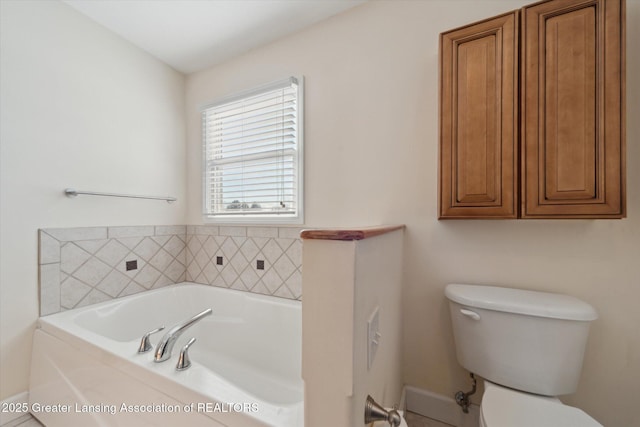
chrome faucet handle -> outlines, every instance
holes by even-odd
[[[395,407],[389,410],[376,403],[372,397],[368,395],[365,403],[364,424],[370,424],[379,421],[387,421],[390,426],[397,427],[401,425],[401,416]]]
[[[184,370],[190,367],[191,363],[188,354],[188,350],[191,345],[196,341],[196,337],[192,337],[186,345],[183,346],[180,352],[177,365],[176,366],[176,370]]]
[[[173,347],[180,336],[189,328],[207,316],[212,314],[212,309],[208,308],[200,313],[185,321],[174,326],[166,333],[164,335],[156,347],[154,358],[154,362],[159,363],[168,360],[171,356]]]
[[[150,344],[149,339],[150,335],[161,331],[166,327],[162,326],[158,328],[148,332],[142,337],[138,351],[138,353],[144,353],[152,349],[152,345]]]

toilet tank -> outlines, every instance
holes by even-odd
[[[590,305],[574,297],[564,295],[491,286],[456,284],[449,284],[444,291],[449,302],[458,362],[466,369],[492,382],[527,392],[550,396],[574,393],[578,385],[590,323],[597,318],[597,313]]]

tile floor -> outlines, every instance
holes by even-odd
[[[412,412],[406,411],[405,418],[409,427],[453,427],[453,426],[428,418]]]
[[[409,427],[453,427],[453,426],[407,411],[405,415],[406,420]],[[29,415],[26,415],[1,426],[2,427],[45,427],[34,418]]]
[[[1,427],[44,427],[38,420],[31,416],[32,415],[27,414],[16,419],[8,423],[2,425]]]

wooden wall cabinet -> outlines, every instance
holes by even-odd
[[[621,218],[625,216],[625,25],[624,0],[551,0],[531,5],[516,11],[441,34],[440,41],[440,152],[439,218]]]

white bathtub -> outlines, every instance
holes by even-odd
[[[303,385],[301,377],[301,302],[195,284],[185,283],[40,318],[34,336],[29,403],[31,412],[48,427],[65,426],[210,426],[251,427],[256,426],[303,427]],[[136,353],[143,333],[163,325],[167,329],[152,336],[151,343],[155,346],[166,330],[208,308],[214,312],[186,330],[174,347],[172,359],[159,363],[153,362],[153,350],[143,354]],[[189,351],[192,367],[178,372],[175,367],[180,349],[192,336],[197,339]]]

